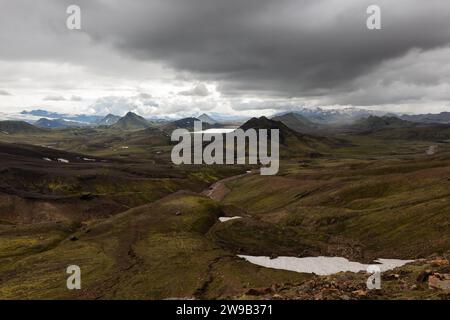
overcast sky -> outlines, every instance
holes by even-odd
[[[217,112],[243,115],[269,114],[279,110],[318,106],[342,108],[351,106],[391,111],[420,113],[450,111],[450,0],[444,0],[140,0],[0,0],[0,112],[5,113],[38,108],[71,113],[113,113],[122,115],[129,110],[148,116],[182,116],[205,112]],[[81,9],[81,30],[69,30],[66,26],[66,7],[76,3]],[[377,4],[381,9],[382,30],[367,30],[367,6]]]

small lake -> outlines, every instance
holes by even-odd
[[[282,256],[272,259],[266,256],[259,256],[237,255],[253,264],[269,268],[292,271],[302,273],[313,273],[319,275],[329,275],[341,272],[355,272],[366,271],[369,265],[376,265],[380,267],[381,272],[393,269],[414,261],[415,260],[383,259],[377,259],[373,264],[365,264],[349,261],[348,259],[340,257],[326,257],[322,256],[316,257],[302,257],[304,258]]]

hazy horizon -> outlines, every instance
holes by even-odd
[[[148,119],[162,119],[173,120],[190,117],[198,117],[204,114],[213,118],[223,118],[231,120],[244,120],[253,117],[260,117],[262,116],[271,117],[282,114],[293,113],[301,113],[306,110],[317,111],[346,112],[366,111],[378,116],[393,114],[399,115],[437,114],[450,111],[428,112],[400,112],[385,110],[360,108],[358,107],[341,107],[331,106],[319,107],[301,107],[284,110],[269,111],[265,110],[257,110],[251,113],[244,115],[230,113],[212,112],[204,111],[190,113],[186,112],[179,114],[167,114],[148,115],[142,114],[132,108],[127,110],[126,108],[121,113],[105,112],[61,112],[56,109],[51,110],[43,108],[28,108],[15,112],[3,112],[3,109],[0,113],[0,120],[22,120],[28,117],[32,120],[36,120],[39,118],[46,118],[55,119],[59,116],[74,116],[78,115],[95,116],[104,117],[110,114],[117,116],[123,117],[129,112],[131,112]],[[32,115],[31,112],[42,111],[52,114],[53,113],[58,116],[42,115],[43,116]]]

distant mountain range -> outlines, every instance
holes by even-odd
[[[415,122],[405,120],[392,116],[385,116],[381,117],[375,116],[369,116],[369,117],[357,120],[353,124],[340,127],[339,131],[352,134],[367,135],[378,138],[396,140],[413,140],[434,141],[438,142],[450,139],[450,124],[439,123]]]
[[[354,122],[351,126],[351,128],[360,131],[367,132],[371,132],[383,129],[390,128],[400,128],[413,127],[417,125],[415,123],[392,116],[384,116],[380,117],[376,116],[368,116],[370,117],[360,119]]]
[[[29,115],[43,118],[52,119],[52,120],[57,119],[61,119],[79,122],[89,123],[91,124],[95,124],[103,119],[105,117],[98,115],[87,115],[83,114],[75,115],[64,114],[55,112],[50,112],[45,110],[39,109],[35,110],[27,111],[23,111],[19,114],[24,115]]]
[[[371,115],[381,116],[386,114],[386,112],[380,111],[375,111],[357,108],[328,109],[318,107],[316,108],[300,108],[294,111],[290,111],[279,113],[274,116],[277,117],[285,115],[290,113],[299,115],[304,117],[308,119],[309,121],[320,124],[336,124],[340,125],[345,124],[349,124],[353,122],[358,119],[370,116]]]
[[[304,116],[300,114],[291,112],[285,114],[276,116],[271,119],[273,120],[281,122],[291,129],[303,133],[313,133],[317,131],[321,126],[320,124],[314,123]]]
[[[345,133],[346,134],[357,134],[368,135],[385,139],[412,140],[433,140],[435,141],[446,140],[450,138],[450,124],[444,123],[440,123],[437,121],[444,121],[446,114],[434,115],[431,118],[428,114],[426,117],[414,116],[416,122],[405,120],[398,115],[390,114],[383,116],[377,116],[371,115],[364,117],[359,117],[363,113],[358,113],[358,117],[354,121],[349,124],[345,122],[338,124],[331,121],[327,122],[326,114],[322,114],[322,123],[315,123],[311,121],[306,117],[297,113],[292,112],[273,117],[272,120],[279,121],[296,132],[331,137],[337,134]],[[337,119],[336,114],[332,114],[332,119]],[[418,122],[422,119],[425,122]]]
[[[405,114],[400,117],[402,119],[414,122],[427,123],[450,123],[450,112],[442,112],[438,114],[427,114],[411,115],[407,115]]]
[[[88,125],[90,124],[81,122],[65,120],[66,119],[52,119],[42,118],[40,119],[34,123],[35,126],[43,128],[55,129],[60,128],[58,129],[67,128],[83,127],[90,126]]]
[[[388,126],[393,127],[395,121],[397,126],[403,124],[395,119],[416,123],[432,124],[430,123],[446,124],[450,123],[450,112],[442,112],[438,114],[420,114],[416,115],[389,113],[357,108],[327,109],[319,107],[315,108],[300,108],[294,111],[281,112],[274,115],[271,119],[281,122],[291,129],[297,132],[311,134],[324,133],[324,127],[351,126],[357,130],[373,130]],[[249,119],[237,116],[225,115],[218,113],[202,114],[197,117],[189,117],[173,121],[165,118],[146,119],[134,113],[130,112],[123,117],[111,114],[105,116],[80,114],[74,115],[53,112],[41,109],[27,111],[25,110],[15,116],[10,115],[3,117],[9,120],[23,120],[42,128],[66,128],[90,126],[113,126],[125,130],[145,129],[152,125],[158,125],[166,128],[182,128],[193,129],[193,119],[202,120],[205,129],[233,123],[236,127]]]
[[[67,115],[54,112],[52,112],[40,109],[36,109],[38,110],[25,111],[27,110],[22,111],[20,114],[25,115],[31,115],[39,117],[48,118],[61,118],[67,116]]]
[[[309,125],[305,120],[316,124],[335,125],[346,125],[354,123],[358,120],[372,116],[379,117],[394,117],[411,122],[422,123],[437,123],[446,124],[450,123],[450,112],[443,112],[436,114],[415,114],[415,115],[371,110],[356,108],[351,108],[335,109],[313,108],[303,108],[293,111],[288,111],[279,113],[274,116],[273,119],[278,119],[285,122],[290,122],[290,125],[298,125],[298,121],[302,122],[302,129]],[[296,120],[295,116],[299,116]]]
[[[348,135],[348,134],[365,135],[385,139],[436,141],[445,141],[450,139],[450,123],[436,123],[445,120],[449,113],[434,115],[413,116],[416,121],[403,120],[404,116],[395,116],[391,114],[383,116],[370,115],[362,118],[363,111],[355,113],[358,117],[351,123],[338,124],[333,121],[339,118],[348,120],[354,115],[351,110],[347,110],[347,117],[340,113],[321,113],[322,123],[316,123],[309,118],[296,112],[291,112],[280,114],[270,119],[266,117],[252,118],[244,123],[234,123],[234,128],[240,125],[241,129],[279,129],[283,152],[289,154],[301,154],[306,155],[316,149],[326,153],[329,148],[342,145],[342,139],[336,137],[341,134]],[[147,141],[149,136],[156,137],[161,141],[167,139],[173,130],[181,128],[193,131],[195,121],[202,119],[208,121],[202,121],[203,130],[214,128],[226,128],[228,124],[210,123],[216,121],[211,117],[205,114],[198,118],[190,117],[180,119],[173,121],[150,121],[132,112],[129,112],[123,117],[110,114],[100,119],[95,123],[78,122],[60,118],[55,119],[41,118],[31,123],[24,121],[9,120],[0,122],[0,135],[27,134],[31,135],[45,133],[52,129],[62,129],[94,127],[101,129],[131,131],[127,133],[134,142]],[[34,114],[57,115],[38,109]],[[321,110],[316,110],[316,119]]]

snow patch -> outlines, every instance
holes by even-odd
[[[350,261],[342,257],[326,257],[322,256],[316,257],[302,257],[304,258],[282,256],[272,259],[266,256],[259,256],[237,255],[252,263],[264,267],[297,272],[302,273],[313,273],[319,275],[329,275],[341,272],[355,272],[366,271],[369,265]],[[377,259],[373,265],[379,265],[381,272],[393,269],[414,261],[415,260],[383,259]]]
[[[219,217],[219,219],[221,222],[225,222],[231,220],[243,218],[239,216],[235,216],[233,217]]]

